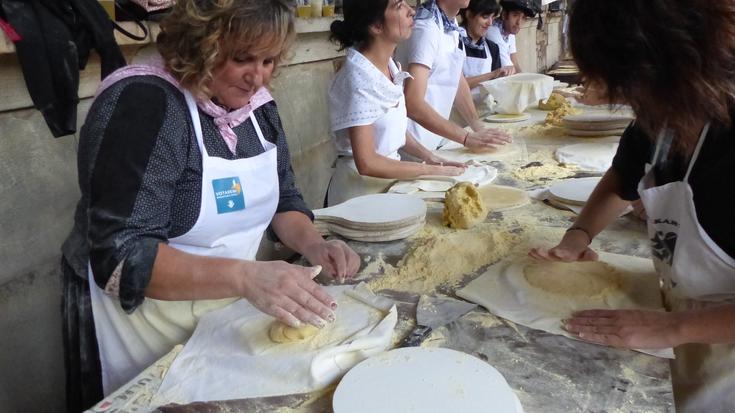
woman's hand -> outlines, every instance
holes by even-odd
[[[537,260],[570,262],[577,261],[596,261],[599,255],[589,247],[591,240],[585,231],[577,230],[571,230],[566,232],[560,243],[555,247],[550,249],[538,248],[534,248],[529,252],[529,256]]]
[[[331,277],[340,279],[351,278],[358,271],[360,264],[360,257],[344,242],[340,240],[321,240],[307,246],[303,249],[302,254],[312,265],[322,265],[324,273]]]
[[[512,75],[516,72],[514,66],[505,66],[507,67],[502,67],[491,72],[488,80],[490,80],[498,78]]]
[[[426,175],[455,176],[460,175],[466,171],[467,164],[459,162],[450,161],[432,154],[423,161],[428,165],[429,169]]]
[[[677,313],[648,310],[587,310],[575,313],[571,319],[563,320],[563,329],[581,339],[594,343],[629,349],[659,349],[672,347],[682,344],[681,323]]]
[[[487,128],[482,127],[470,132],[463,143],[465,147],[473,149],[495,149],[508,143],[512,142],[511,136],[504,130]]]
[[[312,280],[321,270],[317,267],[311,268],[290,264],[283,261],[249,261],[241,289],[241,295],[262,312],[273,316],[282,322],[293,327],[299,327],[304,323],[308,323],[320,328],[335,320],[336,301],[327,293],[325,289]]]
[[[501,69],[496,69],[496,71],[503,71],[503,76],[509,76],[517,73],[515,66],[511,65],[508,66],[506,66],[499,68]]]

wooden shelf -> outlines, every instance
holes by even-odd
[[[340,16],[328,17],[304,19],[296,18],[295,30],[299,34],[329,32],[331,23],[335,20],[342,17]],[[137,45],[141,45],[153,43],[160,32],[159,26],[157,22],[144,21],[143,24],[147,26],[149,33],[145,40],[134,40],[116,30],[114,32],[115,39],[120,46]],[[4,33],[0,32],[0,54],[10,54],[15,53],[15,48],[13,43],[6,37]],[[143,36],[143,31],[135,22],[116,22],[126,30],[136,35]]]

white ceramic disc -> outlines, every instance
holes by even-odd
[[[405,194],[384,193],[380,194],[372,194],[356,197],[335,206],[312,211],[317,218],[328,220],[346,221],[348,223],[355,223],[373,225],[381,225],[411,221],[424,217],[426,213],[426,205],[424,201],[415,197]]]
[[[559,148],[555,151],[555,159],[561,163],[568,165],[573,165],[584,171],[593,172],[606,172],[610,167],[618,147],[618,143],[602,142],[593,142],[589,143],[582,143],[569,145]]]
[[[333,397],[333,408],[335,413],[421,413],[472,412],[523,413],[520,402],[501,374],[486,362],[462,352],[448,349],[411,347],[396,349],[367,359],[350,370],[339,383]]]
[[[599,137],[616,136],[620,136],[624,133],[625,129],[599,130],[586,130],[570,129],[566,129],[567,134],[571,136],[584,137]]]
[[[586,203],[594,189],[600,181],[601,177],[590,177],[586,178],[576,178],[564,180],[552,185],[549,189],[550,195],[565,203],[577,204],[577,205]]]

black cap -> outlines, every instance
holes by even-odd
[[[536,14],[536,6],[529,0],[501,0],[500,3],[504,11],[512,11],[519,10],[523,12],[527,17],[534,17]]]

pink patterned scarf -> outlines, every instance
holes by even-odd
[[[229,112],[225,109],[217,105],[210,99],[205,100],[197,99],[197,105],[203,112],[212,117],[230,151],[235,155],[237,141],[237,137],[233,129],[239,125],[248,118],[251,112],[274,99],[265,87],[261,87],[251,98],[248,104],[238,109]],[[164,67],[159,58],[147,64],[125,66],[108,75],[101,83],[95,94],[95,98],[106,89],[119,80],[132,76],[153,75],[161,78],[169,82],[183,92],[184,88],[180,84]]]

